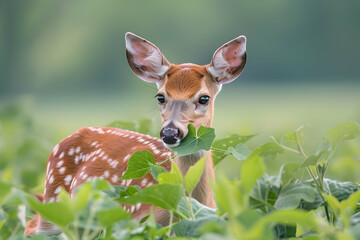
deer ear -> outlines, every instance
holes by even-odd
[[[126,44],[126,53],[129,64],[134,73],[140,78],[145,81],[150,82],[158,82],[162,81],[163,77],[170,67],[170,64],[156,46],[150,42],[132,33],[128,32],[125,36]]]
[[[215,81],[221,84],[229,83],[234,80],[240,75],[244,68],[246,61],[246,36],[240,36],[225,44],[215,51],[213,56],[212,61],[207,67],[208,72],[211,74]]]

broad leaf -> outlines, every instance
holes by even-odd
[[[226,224],[225,220],[217,216],[210,216],[206,217],[202,217],[194,220],[188,220],[184,219],[176,224],[172,228],[176,236],[181,237],[191,238],[192,237],[198,237],[202,234],[206,232],[208,233],[211,232],[217,232],[222,231],[226,228]]]
[[[304,141],[304,133],[303,135],[304,126],[301,126],[298,128],[293,132],[287,133],[286,135],[282,136],[281,143],[282,144],[286,145],[287,142],[295,142],[300,141],[298,142],[303,143]]]
[[[360,131],[359,124],[355,122],[347,122],[340,124],[326,131],[326,139],[331,145],[333,150],[334,148],[335,150],[336,145],[343,140],[347,140],[355,138],[359,133]]]
[[[197,163],[189,168],[184,178],[184,183],[186,191],[191,195],[191,193],[199,181],[201,176],[202,175],[206,159],[205,156],[204,157],[200,159]]]
[[[357,191],[360,190],[360,185],[355,183],[347,182],[342,182],[335,180],[325,178],[324,181],[324,188],[327,193],[335,197],[338,201],[342,201],[346,199],[352,194]]]
[[[112,201],[106,201],[105,203],[104,201],[100,207],[100,209],[97,213],[97,219],[100,225],[104,227],[106,227],[118,221],[126,219],[131,219],[131,214],[127,212],[120,206],[114,202]]]
[[[315,166],[320,160],[323,154],[327,152],[327,150],[323,149],[325,150],[323,150],[319,152],[315,155],[312,155],[307,158],[303,163],[301,166],[302,167]]]
[[[158,175],[158,181],[161,185],[163,183],[176,184],[182,184],[183,182],[183,177],[179,169],[175,163],[173,162],[170,163],[172,164],[171,171],[169,172],[165,172]]]
[[[32,209],[39,213],[45,219],[54,223],[60,227],[63,228],[67,225],[71,223],[75,219],[74,214],[74,209],[71,203],[70,196],[69,198],[68,194],[66,198],[64,197],[66,193],[61,192],[60,196],[62,196],[59,202],[56,202],[42,203],[33,197],[28,197],[27,200],[29,202],[31,209]]]
[[[195,127],[189,123],[188,127],[189,131],[186,137],[183,139],[178,147],[173,148],[173,151],[177,152],[178,157],[179,156],[183,156],[192,154],[197,152],[201,150],[206,150],[206,151],[210,150],[211,145],[215,137],[215,133],[213,128],[209,128],[201,126],[200,127],[196,133],[196,131]]]
[[[314,202],[316,197],[315,191],[317,191],[314,187],[309,184],[303,183],[293,183],[295,184],[291,184],[286,187],[281,191],[277,200],[275,203],[275,207],[279,209],[293,209],[297,208],[300,204],[301,200],[304,200],[308,202]]]
[[[162,167],[155,164],[149,163],[150,167],[150,172],[154,179],[158,181],[158,175],[162,173],[167,172],[165,169],[165,168]]]
[[[155,161],[154,157],[151,152],[145,150],[143,151],[137,151],[129,158],[127,169],[125,173],[120,179],[130,179],[141,178],[145,176],[150,170],[150,163],[155,165]]]
[[[252,151],[244,144],[240,143],[241,144],[236,145],[236,147],[229,147],[226,153],[227,154],[232,154],[236,159],[240,160],[244,160],[250,155]]]
[[[12,187],[12,185],[7,183],[0,182],[0,203],[10,194]]]
[[[279,177],[280,177],[280,181],[283,187],[287,185],[289,183],[295,180],[295,178],[294,176],[299,168],[299,164],[297,163],[290,162],[283,164],[281,167]]]
[[[160,184],[156,185],[153,185],[147,188],[142,191],[137,193],[132,196],[125,197],[118,200],[119,202],[127,204],[131,204],[133,205],[137,203],[148,203],[153,204],[167,210],[175,210],[181,198],[183,193],[183,189],[181,185],[165,184]]]
[[[216,209],[213,209],[206,206],[197,201],[196,199],[192,198],[191,199],[191,207],[196,219],[204,217],[213,216],[217,216],[216,211]],[[180,212],[184,215],[190,218],[191,215],[186,201],[183,196],[177,207],[178,212]]]
[[[212,158],[215,166],[229,154],[227,151],[230,147],[236,147],[238,144],[247,142],[249,140],[256,135],[241,136],[237,134],[235,134],[231,135],[231,136],[217,140],[214,141],[212,145]]]

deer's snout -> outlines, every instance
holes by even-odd
[[[167,144],[172,144],[170,145],[176,144],[177,141],[180,140],[179,137],[180,133],[179,129],[175,128],[163,128],[160,134],[162,141]]]
[[[180,129],[176,127],[172,124],[169,124],[169,125],[162,128],[160,132],[160,135],[161,139],[166,147],[171,148],[178,146],[184,135]]]

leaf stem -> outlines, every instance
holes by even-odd
[[[250,196],[250,198],[261,203],[266,206],[274,210],[277,209],[275,207],[268,203],[262,200],[252,196]]]
[[[225,152],[226,154],[227,150],[226,150],[212,147],[209,149],[216,151]]]
[[[173,216],[173,212],[171,209],[170,213],[169,226],[169,230],[167,234],[170,238],[170,236],[172,228]]]
[[[276,141],[276,139],[272,136],[269,137],[275,142],[275,143],[281,147],[286,150],[291,151],[297,154],[300,154],[300,152],[292,148],[287,147],[283,145]]]
[[[189,197],[185,195],[185,199],[190,213],[191,219],[191,220],[195,220],[195,216],[192,209],[191,204],[191,199],[190,195]]]
[[[156,163],[157,166],[160,166],[165,163],[175,158],[176,157],[178,156],[176,155],[163,161],[159,163]]]

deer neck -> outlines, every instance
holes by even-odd
[[[183,176],[185,176],[189,168],[192,166],[203,157],[205,156],[206,160],[203,172],[197,185],[194,189],[192,193],[192,197],[199,201],[201,203],[207,206],[215,208],[215,203],[213,198],[213,194],[210,185],[210,181],[214,181],[215,177],[214,169],[212,160],[211,155],[211,151],[200,151],[190,155],[178,157],[175,158],[175,162],[179,168]]]

